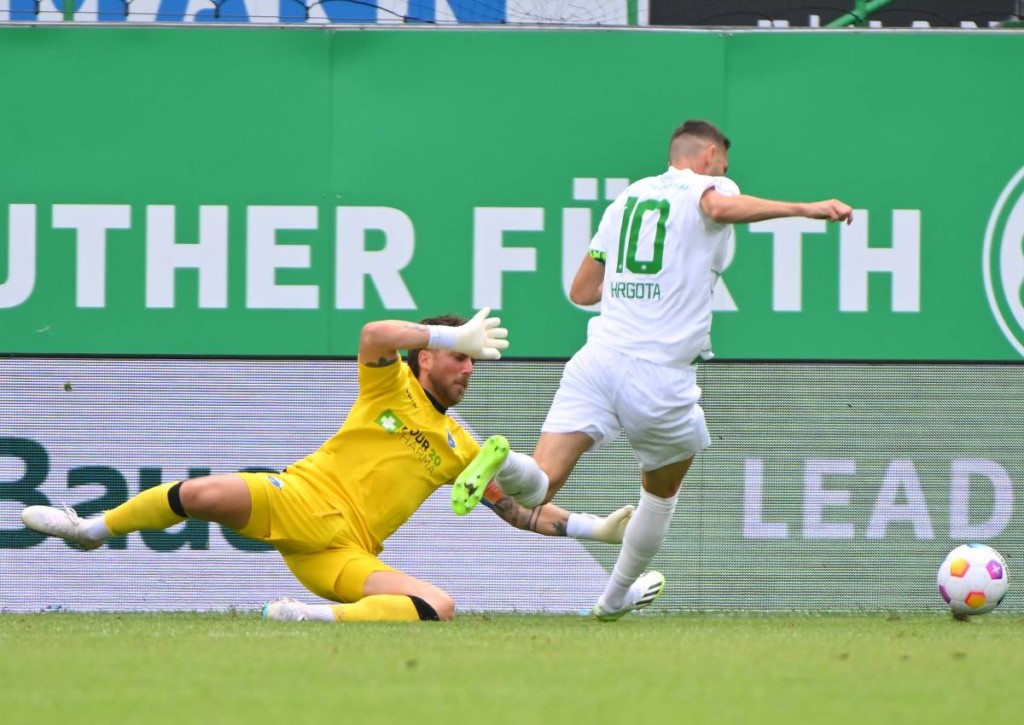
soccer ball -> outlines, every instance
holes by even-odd
[[[973,543],[959,546],[949,553],[938,570],[937,581],[939,592],[955,615],[975,615],[990,612],[997,606],[1006,594],[1008,583],[1008,573],[1004,559],[995,549],[983,544]]]

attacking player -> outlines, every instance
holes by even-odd
[[[665,584],[660,572],[643,573],[663,543],[676,505],[678,491],[695,455],[710,444],[696,380],[696,361],[711,358],[712,290],[724,265],[732,224],[796,216],[851,223],[852,209],[836,199],[807,203],[780,202],[741,194],[736,184],[726,177],[730,141],[708,121],[691,120],[678,127],[670,138],[668,171],[632,183],[607,209],[571,286],[570,299],[581,306],[601,302],[601,312],[589,322],[587,344],[568,362],[533,455],[538,467],[518,466],[523,478],[498,477],[502,486],[528,490],[545,487],[547,501],[561,488],[581,455],[610,441],[623,429],[639,461],[642,480],[639,504],[626,530],[623,545],[607,586],[591,612],[597,619],[610,621],[653,602]],[[466,513],[479,498],[478,484],[502,466],[501,451],[487,446],[452,489],[455,513]]]
[[[448,620],[455,616],[455,601],[441,589],[389,567],[378,559],[384,543],[439,486],[452,482],[481,449],[447,412],[464,397],[477,359],[497,359],[507,344],[507,331],[484,308],[468,322],[457,316],[442,316],[415,323],[388,320],[368,323],[362,330],[358,356],[359,395],[340,430],[311,455],[276,473],[240,473],[207,476],[153,487],[100,516],[82,520],[71,509],[32,505],[22,511],[22,520],[31,529],[67,540],[86,550],[100,547],[108,538],[140,530],[165,529],[191,517],[221,524],[246,536],[273,544],[297,579],[314,594],[340,604],[310,605],[288,597],[265,605],[263,618],[287,620],[359,621]],[[491,508],[513,526],[552,536],[572,536],[619,544],[633,507],[624,507],[606,518],[571,513],[535,498],[536,508],[525,508],[488,480],[484,483]],[[517,453],[507,457],[506,469],[533,460]],[[409,349],[408,363],[401,361],[400,349]]]

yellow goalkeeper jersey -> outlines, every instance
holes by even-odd
[[[435,407],[405,362],[401,359],[385,367],[358,366],[359,394],[341,429],[314,453],[287,468],[287,473],[299,475],[315,486],[323,497],[342,512],[359,544],[377,555],[383,548],[382,543],[412,515],[428,496],[441,486],[452,482],[479,451],[479,445],[455,420]]]

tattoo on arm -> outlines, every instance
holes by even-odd
[[[538,526],[541,512],[543,508],[543,504],[542,504],[531,511],[526,528],[531,531],[536,532],[538,531]]]
[[[483,500],[486,505],[505,521],[516,528],[550,536],[567,536],[568,513],[556,506],[546,508],[543,504],[533,509],[524,508],[510,496],[504,493],[493,481],[488,487],[487,494]]]
[[[376,362],[372,361],[368,361],[364,363],[367,367],[381,368],[393,364],[398,360],[397,354],[393,356],[381,356]]]
[[[518,514],[520,507],[511,496],[504,495],[493,503],[493,510],[504,520],[513,526],[517,525]]]

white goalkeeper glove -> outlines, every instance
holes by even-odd
[[[633,505],[627,505],[602,518],[591,514],[570,513],[566,529],[566,535],[573,538],[591,539],[611,544],[618,544],[622,542],[626,527],[635,509]]]
[[[485,307],[477,312],[471,319],[461,326],[455,327],[439,325],[427,325],[430,336],[427,346],[428,348],[449,350],[465,354],[475,359],[498,360],[501,356],[501,351],[508,347],[508,330],[500,327],[500,318],[488,316],[491,308]]]

